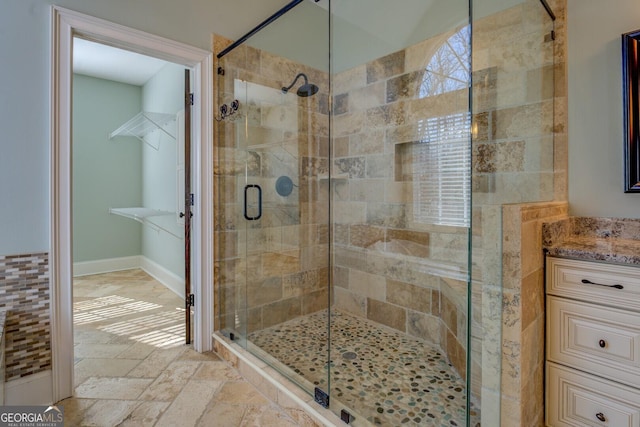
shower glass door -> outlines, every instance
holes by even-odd
[[[314,395],[323,403],[328,398],[329,340],[328,334],[329,280],[329,85],[328,62],[328,12],[306,0],[288,11],[243,44],[221,58],[218,65],[216,186],[219,190],[216,228],[218,248],[216,264],[219,274],[217,278],[219,330]]]
[[[295,1],[217,63],[215,187],[217,191],[216,220],[216,290],[217,330],[279,370],[350,425],[520,425],[524,416],[541,423],[544,316],[540,283],[543,267],[533,264],[542,254],[521,259],[533,243],[521,241],[548,212],[533,203],[552,200],[566,188],[554,180],[554,153],[563,152],[554,139],[557,98],[555,76],[563,76],[562,51],[556,53],[553,15],[544,0],[303,0]],[[218,53],[232,42],[218,37],[213,42]]]

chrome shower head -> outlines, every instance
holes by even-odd
[[[303,76],[304,83],[296,92],[298,96],[303,97],[308,97],[313,95],[317,93],[319,89],[316,85],[308,82],[307,76],[303,73],[299,73],[288,87],[282,87],[282,92],[287,93],[296,83],[299,78]]]

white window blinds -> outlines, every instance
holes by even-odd
[[[417,222],[431,224],[469,227],[470,221],[470,115],[467,111],[445,116],[426,119],[419,122],[420,141],[413,145],[413,172],[414,218]]]

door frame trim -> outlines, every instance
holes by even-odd
[[[72,163],[71,159],[72,113],[72,57],[73,37],[77,36],[101,43],[152,56],[192,68],[195,99],[192,115],[193,144],[192,185],[195,201],[193,208],[194,218],[192,225],[192,288],[195,296],[194,335],[194,349],[199,352],[212,350],[213,318],[213,246],[211,237],[213,233],[213,144],[212,103],[213,53],[208,51],[53,5],[51,11],[52,26],[50,82],[51,86],[50,147],[51,164],[50,205],[50,310],[53,392],[53,403],[72,395],[74,390],[73,371],[73,347],[72,282],[73,278],[72,237]]]

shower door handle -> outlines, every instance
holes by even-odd
[[[262,190],[259,185],[251,184],[247,184],[244,189],[244,218],[247,220],[252,221],[260,219],[262,215]],[[253,188],[257,189],[258,209],[257,215],[253,216],[250,216],[248,210],[248,197],[249,191]]]

